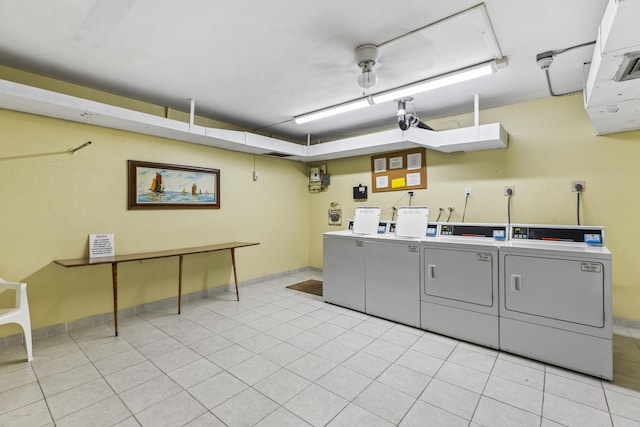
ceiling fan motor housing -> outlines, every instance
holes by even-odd
[[[364,89],[368,89],[374,86],[377,82],[377,77],[373,69],[374,66],[379,59],[377,46],[370,44],[366,44],[357,47],[354,55],[356,63],[360,68],[361,72],[357,77],[358,86]]]
[[[373,67],[379,58],[378,49],[376,45],[370,44],[365,44],[357,47],[355,51],[355,60],[357,65],[362,68],[367,67]]]

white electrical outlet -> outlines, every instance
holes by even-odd
[[[253,179],[254,181],[258,181],[259,177],[259,173],[257,171],[253,171]]]
[[[309,169],[309,179],[311,183],[318,182],[322,181],[321,180],[322,175],[321,168],[319,167],[312,167],[310,168]]]
[[[465,197],[467,196],[471,197],[472,193],[472,191],[471,187],[466,187],[465,190]]]
[[[508,195],[514,196],[515,194],[515,186],[505,186],[504,189],[504,193],[503,191],[504,196],[510,196]],[[510,193],[509,191],[510,189]]]

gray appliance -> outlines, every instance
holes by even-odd
[[[348,308],[363,312],[365,311],[365,248],[364,236],[354,234],[349,230],[344,231],[328,232],[323,235],[323,297],[324,301]]]
[[[420,327],[420,284],[419,251],[420,243],[419,239],[407,237],[405,238],[388,235],[366,237],[365,246],[365,280],[366,286],[365,301],[365,313],[411,326]]]
[[[421,292],[421,328],[492,348],[499,348],[498,287],[498,249],[507,233],[507,225],[493,224],[446,223],[440,225],[440,237],[426,239],[421,242],[421,251],[420,264],[422,281]]]
[[[511,240],[500,248],[500,346],[502,350],[610,380],[613,375],[611,279],[611,254],[605,246],[592,246],[585,243],[585,238],[603,242],[604,231],[602,227],[515,225],[511,229]]]

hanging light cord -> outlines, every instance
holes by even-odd
[[[469,197],[469,194],[466,194],[465,198],[465,202],[461,222],[464,222],[466,213],[467,205]]]

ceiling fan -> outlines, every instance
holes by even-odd
[[[414,95],[491,74],[508,65],[507,57],[503,55],[494,32],[484,2],[469,8],[432,22],[422,27],[408,31],[378,44],[358,44],[354,51],[342,38],[331,38],[312,51],[312,62],[326,70],[331,66],[345,68],[345,59],[350,58],[351,69],[357,73],[356,81],[362,92],[361,97],[295,116],[295,122],[300,124],[390,101],[402,101],[398,106],[398,118],[402,120],[401,127],[413,126],[413,116],[406,112],[406,103]],[[368,90],[377,85],[379,79],[380,85],[372,91]],[[330,57],[332,61],[318,61]],[[331,55],[322,55],[323,51]]]
[[[434,42],[429,38],[419,33],[412,33],[410,37],[402,36],[381,43],[361,42],[357,44],[353,43],[355,36],[336,36],[326,40],[311,50],[306,59],[305,63],[313,66],[314,71],[329,72],[333,74],[353,75],[356,84],[353,88],[358,88],[363,92],[378,86],[392,87],[398,84],[406,82],[407,73],[415,73],[419,70],[428,70],[433,64],[434,56],[428,54],[434,50]],[[404,29],[399,31],[408,31]]]

